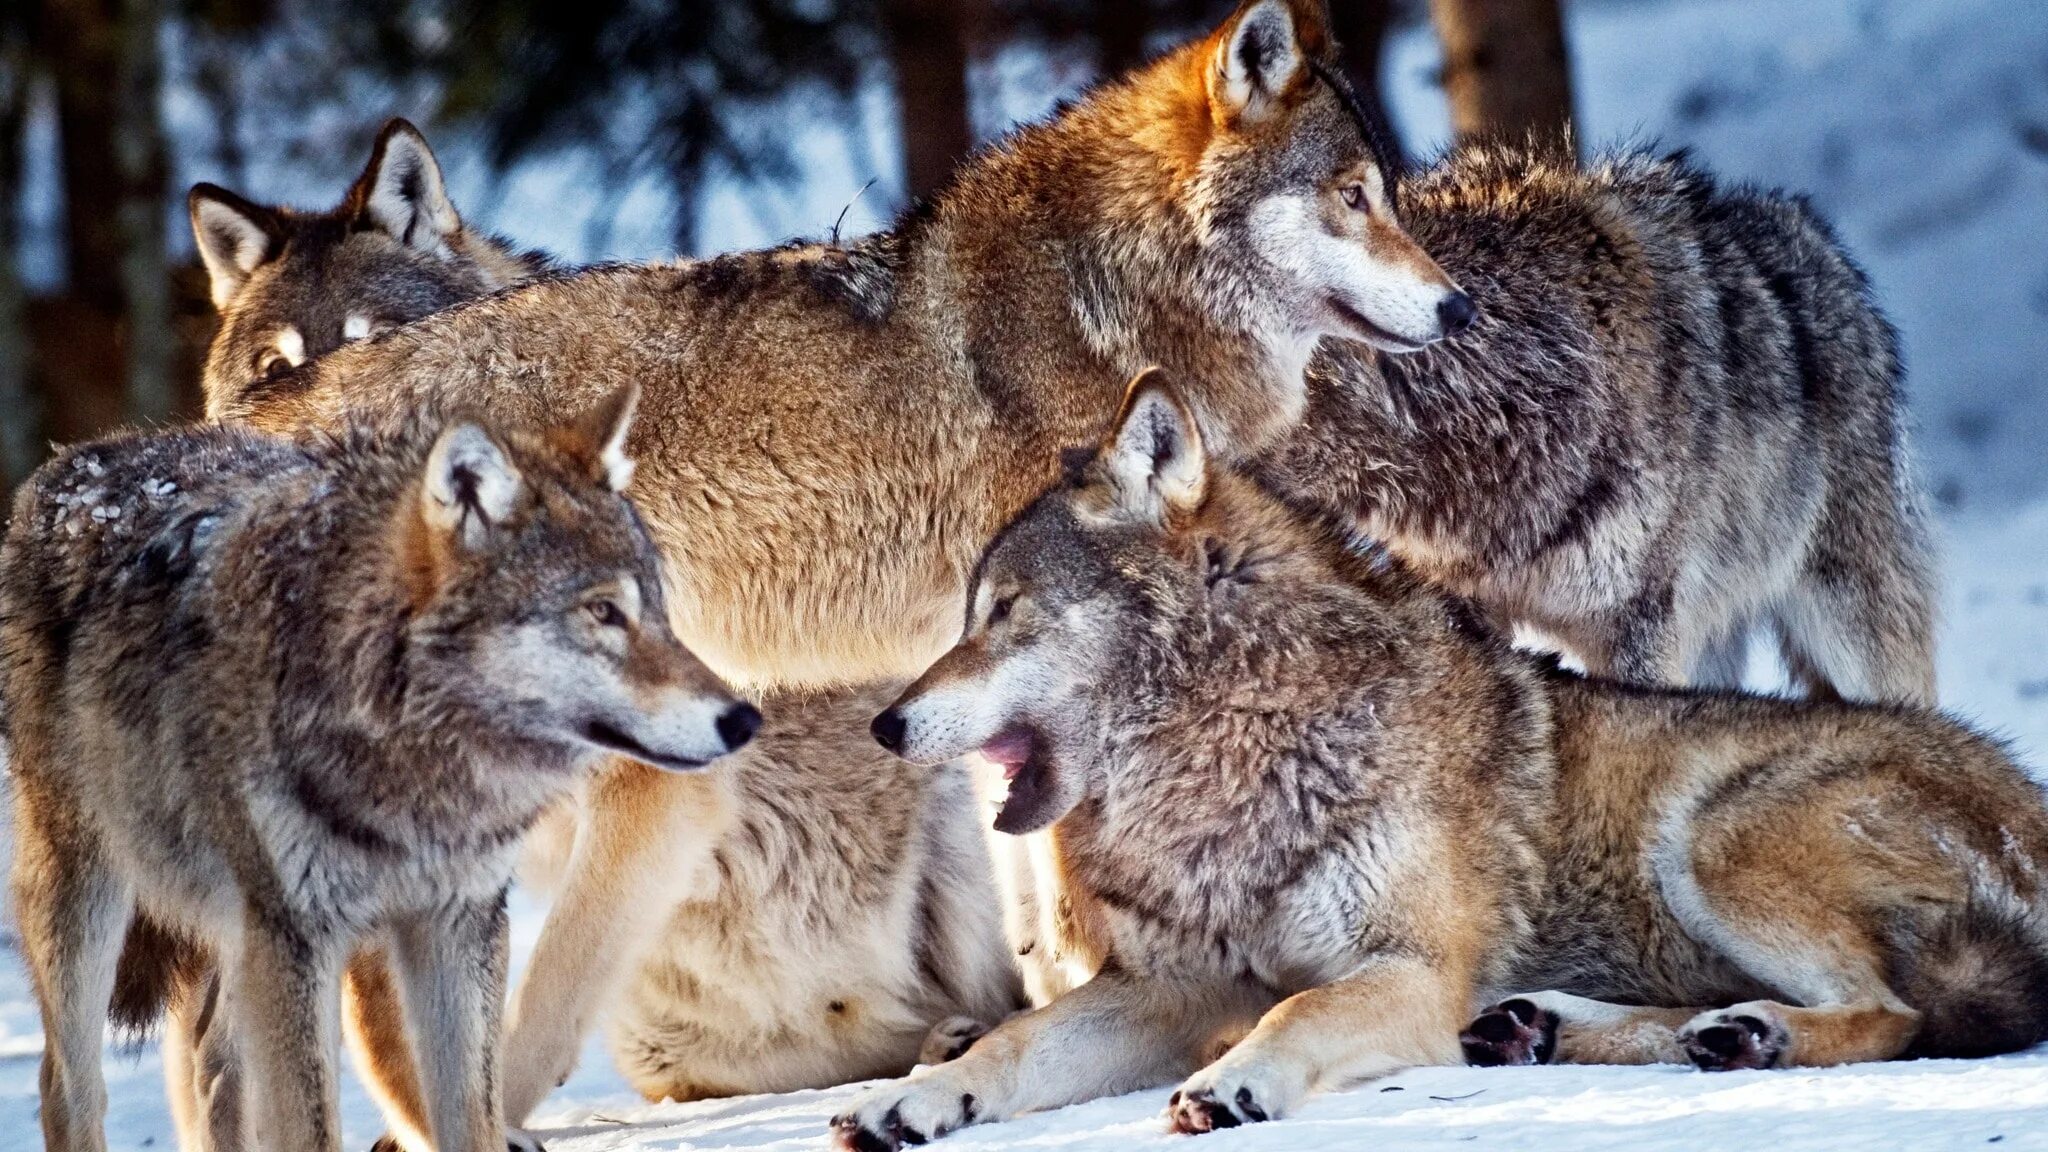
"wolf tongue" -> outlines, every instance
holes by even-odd
[[[1005,779],[1012,779],[1030,758],[1034,741],[1031,733],[1026,730],[1013,730],[1001,733],[983,745],[980,751],[987,758],[1003,767]]]

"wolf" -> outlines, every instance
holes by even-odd
[[[449,400],[538,423],[623,380],[646,388],[635,430],[636,500],[665,556],[678,635],[716,671],[749,692],[808,691],[909,680],[957,638],[959,596],[982,545],[1058,475],[1060,450],[1100,439],[1134,370],[1154,362],[1201,367],[1205,387],[1188,398],[1216,451],[1242,456],[1278,439],[1307,402],[1303,372],[1317,339],[1336,332],[1406,352],[1452,335],[1473,322],[1471,301],[1402,229],[1387,179],[1393,163],[1341,80],[1320,0],[1247,0],[1218,29],[970,159],[950,186],[885,232],[846,244],[803,244],[676,265],[598,268],[540,279],[344,347],[274,378],[210,377],[208,412],[279,432],[328,427],[364,411],[390,414]],[[515,1010],[507,1073],[509,1111],[550,1089],[575,1056],[577,1034],[631,969],[631,948],[589,946],[662,911],[613,874],[576,878],[598,862],[659,859],[663,844],[636,842],[648,827],[702,829],[705,843],[733,816],[687,806],[685,790],[624,764],[590,789],[575,866],[552,916]]]
[[[345,343],[363,340],[466,301],[548,274],[553,264],[541,253],[517,248],[498,237],[466,227],[447,192],[441,168],[423,135],[405,119],[394,118],[382,127],[365,168],[335,208],[317,212],[259,205],[212,183],[195,184],[187,196],[189,220],[221,321],[206,362],[203,384],[206,397],[229,395],[276,379]]]
[[[1267,459],[1268,482],[1347,518],[1357,532],[1442,587],[1473,599],[1501,622],[1533,627],[1598,675],[1666,685],[1741,686],[1751,632],[1770,628],[1793,678],[1809,695],[1933,705],[1936,566],[1904,435],[1898,342],[1862,275],[1816,210],[1800,198],[1721,186],[1683,156],[1620,155],[1585,166],[1531,149],[1488,144],[1464,147],[1399,183],[1404,222],[1475,300],[1482,319],[1464,336],[1410,356],[1389,356],[1351,342],[1329,342],[1312,366],[1306,419]]]
[[[632,472],[623,444],[634,401],[629,387],[573,421],[532,433],[467,418],[427,419],[288,441],[219,426],[120,437],[67,450],[24,484],[0,556],[0,678],[15,755],[15,902],[48,1042],[41,1073],[43,1136],[51,1152],[104,1148],[100,1050],[110,1002],[162,1001],[172,989],[117,988],[117,960],[126,946],[182,950],[218,971],[205,992],[174,997],[203,1011],[167,1065],[194,1074],[170,1085],[184,1148],[339,1149],[335,1058],[339,969],[357,942],[382,936],[396,961],[435,1147],[502,1152],[497,1046],[506,947],[504,897],[516,849],[535,817],[605,755],[691,772],[747,742],[761,718],[680,644],[668,625],[657,548],[621,492]],[[135,970],[191,978],[191,962]]]
[[[1143,379],[1104,451],[1005,530],[976,569],[963,640],[873,722],[878,741],[921,763],[977,750],[1005,767],[1010,782],[996,827],[1043,837],[1063,876],[1065,946],[1094,968],[1093,980],[985,1035],[959,1058],[868,1094],[833,1123],[841,1146],[865,1150],[921,1143],[964,1125],[1180,1080],[1167,1112],[1173,1129],[1197,1133],[1286,1115],[1308,1095],[1416,1065],[1550,1061],[1688,1062],[1713,1070],[2009,1051],[2048,1036],[2048,901],[2036,869],[2048,855],[2048,797],[1993,743],[1928,710],[1672,690],[1586,678],[1515,650],[1476,612],[1388,561],[1356,554],[1345,531],[1206,458],[1199,424],[1162,380]]]

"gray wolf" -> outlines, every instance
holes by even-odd
[[[805,244],[672,266],[602,268],[537,280],[350,345],[272,379],[210,379],[209,412],[278,431],[331,426],[357,411],[392,413],[449,401],[536,423],[624,380],[646,388],[635,430],[636,500],[664,554],[677,633],[714,669],[749,690],[811,690],[908,680],[955,640],[965,577],[988,538],[1058,475],[1060,450],[1100,438],[1133,371],[1156,362],[1200,368],[1205,387],[1188,397],[1217,451],[1244,455],[1278,439],[1306,403],[1303,370],[1318,339],[1335,332],[1403,351],[1421,347],[1471,323],[1470,302],[1399,226],[1384,158],[1336,73],[1325,11],[1313,0],[1249,0],[1219,30],[1000,143],[966,164],[953,184],[890,231],[848,244]],[[623,923],[641,904],[630,872],[570,876],[518,1004],[508,1056],[508,1116],[549,1089],[575,1055],[575,1038],[629,971],[633,949],[585,947],[591,923]],[[734,813],[680,808],[702,798],[628,764],[589,790],[578,868],[661,850],[633,840],[650,828],[695,827],[708,844]]]
[[[1269,482],[1348,518],[1355,529],[1440,586],[1474,599],[1499,621],[1533,626],[1598,674],[1654,684],[1740,686],[1752,631],[1773,631],[1790,672],[1809,694],[1932,705],[1936,564],[1905,443],[1897,341],[1862,276],[1818,214],[1800,199],[1719,185],[1682,157],[1621,156],[1585,167],[1527,150],[1491,145],[1464,148],[1400,184],[1403,217],[1415,236],[1473,296],[1482,317],[1469,333],[1411,356],[1387,356],[1357,344],[1330,342],[1312,366],[1307,417],[1268,459]]]
[[[633,403],[629,388],[572,422],[534,433],[457,418],[285,441],[218,426],[118,438],[71,449],[41,469],[20,492],[0,560],[0,679],[13,741],[17,839],[12,886],[47,1039],[41,1077],[44,1142],[54,1152],[104,1148],[100,1050],[111,1001],[132,1010],[167,998],[206,1017],[174,1021],[172,1097],[184,1147],[338,1149],[336,1054],[341,963],[358,943],[380,937],[395,960],[435,1147],[501,1152],[497,1043],[504,974],[504,893],[519,843],[531,822],[598,758],[619,754],[685,772],[743,745],[760,718],[681,645],[669,628],[656,546],[620,492],[632,470],[622,448]],[[212,970],[206,991],[165,988]]]
[[[834,1123],[840,1144],[864,1150],[920,1143],[963,1125],[1179,1080],[1168,1115],[1175,1130],[1199,1132],[1282,1116],[1314,1091],[1359,1083],[1411,1065],[1532,1061],[1685,1061],[1713,1070],[2006,1051],[2048,1036],[2048,902],[2035,871],[2048,849],[2043,792],[1993,743],[1927,710],[1678,691],[1587,679],[1513,650],[1482,616],[1385,560],[1358,556],[1343,533],[1206,458],[1198,424],[1159,380],[1135,387],[1120,429],[1098,457],[999,535],[974,575],[964,639],[873,723],[878,740],[916,761],[939,762],[977,748],[1010,776],[997,827],[1041,837],[1063,883],[1062,947],[1094,969],[1093,980],[985,1035],[961,1057],[870,1093]]]
[[[208,182],[193,186],[187,201],[196,247],[209,274],[211,294],[222,321],[209,350],[203,386],[207,397],[228,395],[277,379],[313,358],[490,292],[530,280],[548,271],[546,258],[465,226],[446,190],[441,168],[421,133],[404,119],[392,119],[382,128],[365,169],[336,207],[321,212],[260,205]]]
[[[955,1042],[1013,1011],[1020,1003],[980,835],[971,827],[977,799],[961,771],[931,775],[878,750],[865,726],[895,688],[776,694],[761,734],[715,775],[685,777],[621,766],[663,801],[633,806],[631,791],[592,783],[537,823],[521,862],[521,879],[556,898],[556,916],[514,1001],[510,1047],[538,1058],[510,1060],[506,1114],[523,1118],[566,1072],[595,1016],[606,1018],[621,1071],[651,1100],[781,1091],[903,1074],[936,1024]],[[343,331],[317,317],[377,316],[374,332],[492,288],[488,276],[460,277],[462,242],[435,257],[333,228],[301,229],[279,257],[235,291],[232,308],[251,328],[313,334],[302,348],[308,358],[339,347]],[[425,1117],[389,955],[372,947],[349,964],[344,1026],[353,1054],[401,1140],[424,1148]],[[409,186],[390,175],[403,149],[420,172],[436,173],[425,141],[396,120],[348,203],[373,201],[369,188]],[[632,821],[631,835],[610,822],[592,836],[629,841],[610,854],[575,854],[575,839],[594,792],[608,818]],[[421,218],[454,217],[435,173],[416,190]],[[588,958],[600,954],[625,956],[608,992]]]

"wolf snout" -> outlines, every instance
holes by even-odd
[[[763,719],[760,710],[750,703],[739,702],[726,709],[714,722],[714,727],[725,744],[727,752],[736,751],[748,743],[760,729]]]
[[[1453,291],[1438,303],[1436,311],[1443,336],[1447,337],[1456,335],[1470,328],[1476,321],[1479,314],[1477,306],[1464,291]]]
[[[893,707],[878,714],[873,720],[870,727],[871,733],[878,744],[886,750],[893,752],[900,752],[907,730],[907,722],[900,712]]]

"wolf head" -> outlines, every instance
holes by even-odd
[[[477,422],[453,422],[435,441],[412,499],[400,499],[393,538],[411,607],[407,649],[413,656],[411,683],[428,696],[426,708],[474,717],[519,739],[547,746],[619,754],[663,769],[693,770],[749,741],[761,716],[684,648],[670,627],[655,544],[623,493],[633,470],[623,448],[638,390],[628,386],[570,425],[541,435],[494,431]]]
[[[1326,335],[1354,338],[1391,352],[1413,352],[1471,325],[1477,313],[1470,299],[1402,228],[1397,195],[1399,155],[1376,131],[1342,76],[1323,0],[1246,0],[1222,28],[1137,73],[1123,87],[1123,99],[1137,101],[1139,115],[1152,120],[1145,143],[1174,170],[1180,197],[1208,251],[1249,253],[1249,274],[1259,294],[1278,305],[1278,320],[1297,339]]]
[[[1133,381],[1115,430],[1097,455],[1008,526],[986,551],[973,577],[964,637],[873,722],[877,741],[912,761],[935,764],[977,749],[1003,767],[1011,786],[994,826],[1012,834],[1032,831],[1058,820],[1102,782],[1104,741],[1149,707],[1144,695],[1175,676],[1172,668],[1206,649],[1215,623],[1252,584],[1328,584],[1339,548],[1320,525],[1296,515],[1250,480],[1210,465],[1194,418],[1155,370]]]
[[[197,248],[210,276],[212,298],[223,320],[209,352],[204,384],[209,411],[216,415],[236,398],[349,341],[363,339],[526,279],[542,270],[544,262],[531,254],[515,254],[495,238],[466,229],[447,194],[439,165],[421,133],[405,120],[393,119],[381,130],[367,167],[337,208],[320,213],[260,206],[215,185],[200,183],[187,198]]]

